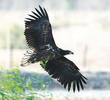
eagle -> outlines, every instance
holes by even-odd
[[[69,92],[72,88],[74,93],[76,90],[81,91],[79,90],[84,89],[84,84],[87,84],[87,78],[80,73],[79,69],[75,64],[75,63],[65,57],[65,55],[72,54],[73,54],[73,52],[69,50],[64,50],[58,47],[57,46],[54,40],[52,33],[52,28],[49,19],[48,14],[45,8],[44,8],[39,5],[39,9],[36,9],[36,7],[34,12],[32,11],[33,14],[29,15],[30,17],[25,19],[25,30],[24,34],[29,48],[26,53],[21,62],[21,66],[26,66],[33,63],[40,62],[41,67],[46,71],[47,71],[50,76],[55,79],[59,82],[60,82]]]

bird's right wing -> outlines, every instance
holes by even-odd
[[[27,43],[29,47],[30,48],[35,51],[37,52],[38,51],[40,52],[42,50],[48,49],[47,50],[51,48],[52,45],[52,47],[56,46],[56,45],[53,38],[51,25],[49,21],[48,15],[45,9],[40,6],[39,7],[40,10],[39,10],[35,8],[36,12],[33,12],[32,10],[33,15],[28,15],[32,18],[26,18],[25,25],[25,35]]]
[[[51,76],[59,81],[64,87],[65,89],[68,85],[68,90],[69,92],[72,84],[72,86],[74,93],[77,86],[77,90],[80,91],[81,87],[83,90],[84,86],[82,85],[86,84],[86,82],[87,78],[82,75],[79,71],[78,67],[71,61],[64,57],[61,57],[61,58],[50,60],[46,63],[45,69]],[[43,64],[40,65],[43,67]]]

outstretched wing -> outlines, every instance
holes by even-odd
[[[81,88],[84,89],[84,86],[82,85],[86,84],[87,77],[86,79],[79,71],[78,67],[71,61],[64,57],[62,57],[60,58],[48,61],[46,65],[45,69],[51,76],[59,81],[64,87],[65,89],[68,85],[68,90],[69,92],[72,84],[72,86],[74,93],[77,86],[77,90],[80,91]]]
[[[33,12],[32,10],[33,15],[28,15],[32,18],[26,18],[25,25],[25,35],[28,46],[35,51],[45,50],[46,49],[50,49],[51,45],[52,47],[56,46],[56,45],[53,38],[52,33],[52,31],[51,24],[50,24],[48,15],[45,9],[43,7],[42,9],[40,5],[39,8],[41,10],[39,10],[35,8],[36,12]]]

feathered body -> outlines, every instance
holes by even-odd
[[[73,84],[73,91],[75,91],[76,85],[79,92],[81,86],[82,90],[83,88],[83,83],[87,84],[86,83],[86,78],[79,72],[79,68],[71,61],[64,57],[64,55],[71,54],[73,54],[74,53],[68,50],[63,50],[56,45],[54,40],[53,38],[51,24],[50,24],[48,15],[46,10],[40,6],[39,5],[40,10],[39,10],[35,8],[36,12],[33,12],[32,10],[33,15],[28,15],[32,18],[26,18],[25,25],[25,35],[27,43],[30,49],[25,55],[25,56],[22,61],[21,65],[23,66],[40,61],[41,61],[41,65],[52,77],[56,79],[66,88],[67,84],[68,86],[68,90],[70,90],[71,86],[72,82]]]

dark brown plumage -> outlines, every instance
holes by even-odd
[[[86,79],[79,71],[79,68],[71,61],[64,57],[59,57],[61,58],[51,60],[46,63],[46,65],[45,69],[52,77],[53,78],[57,79],[64,87],[65,89],[67,86],[69,92],[72,84],[73,90],[75,92],[76,87],[79,92],[81,87],[81,89],[83,89],[84,89],[83,83],[84,84],[86,84],[87,77]]]
[[[84,88],[83,85],[87,83],[86,82],[87,78],[86,78],[79,72],[79,68],[71,61],[64,57],[64,55],[71,54],[73,54],[74,53],[68,50],[63,50],[56,45],[54,40],[53,38],[51,24],[50,24],[48,15],[46,10],[40,6],[39,7],[40,10],[39,10],[35,8],[36,12],[33,12],[32,10],[33,15],[28,15],[32,18],[26,18],[25,25],[25,35],[27,43],[30,49],[25,55],[25,56],[22,61],[21,65],[23,66],[40,61],[41,61],[41,65],[52,77],[53,78],[57,79],[64,87],[64,88],[68,87],[68,92],[70,89],[72,83],[73,90],[74,92],[77,86],[77,88],[78,92],[82,87],[82,89]]]

